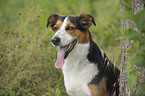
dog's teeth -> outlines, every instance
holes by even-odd
[[[70,47],[72,44],[71,42]]]
[[[72,46],[69,46],[69,50],[71,47]]]
[[[69,45],[67,49],[67,52],[71,47],[71,46],[75,44],[75,42],[74,42],[70,44]]]
[[[69,45],[70,46],[66,49],[69,50],[71,46]]]

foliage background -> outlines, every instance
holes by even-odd
[[[120,84],[122,88],[119,89],[122,90],[121,95],[127,95],[130,93],[131,96],[144,96],[145,94],[145,0],[119,0],[121,1],[120,4],[125,7],[120,8],[123,9],[123,12],[119,14],[118,14],[121,20],[121,30],[120,30],[122,35],[121,38],[122,38],[121,42],[122,47],[121,51],[123,51],[122,54],[122,62],[121,66],[123,66],[122,69],[127,71],[127,78],[125,76],[125,71],[122,71],[122,77],[120,78],[125,78],[122,79]],[[128,81],[130,86],[131,87],[126,88],[127,82],[124,79],[129,80]],[[131,92],[127,92],[127,90],[129,91],[133,91]]]
[[[0,96],[24,96],[28,95],[33,96],[66,96],[66,94],[63,82],[63,77],[62,72],[54,67],[55,59],[56,61],[57,48],[52,46],[50,41],[51,37],[55,34],[49,29],[51,28],[46,28],[46,23],[48,16],[54,13],[58,13],[66,15],[77,15],[83,12],[91,14],[94,18],[96,22],[97,26],[93,26],[91,27],[93,38],[98,45],[103,49],[113,63],[119,67],[120,63],[120,42],[118,38],[120,33],[119,32],[119,18],[117,17],[117,13],[119,10],[118,0],[62,0],[64,1],[58,0],[0,0]]]

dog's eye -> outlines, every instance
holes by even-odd
[[[71,30],[76,29],[74,27],[70,26],[69,26],[65,29],[67,30]]]
[[[58,27],[53,27],[53,31],[57,31]]]

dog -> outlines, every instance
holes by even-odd
[[[114,95],[119,96],[119,78],[120,72],[118,68],[110,62],[106,55],[98,46],[93,40],[92,40],[90,27],[93,23],[96,27],[96,25],[95,21],[92,15],[86,13],[82,13],[76,16],[72,15],[66,16],[56,13],[48,17],[47,22],[47,27],[50,26],[51,28],[55,33],[51,41],[54,46],[58,46],[59,48],[56,61],[55,66],[58,69],[62,69],[64,77],[64,81],[66,90],[68,95],[71,96],[110,96]]]

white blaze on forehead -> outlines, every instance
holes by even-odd
[[[65,46],[69,45],[73,40],[74,42],[74,39],[71,35],[66,32],[65,28],[68,20],[68,15],[64,20],[60,28],[55,34],[53,37],[53,38],[58,37],[56,38],[60,38],[60,42],[59,46]]]
[[[65,27],[68,19],[68,15],[64,20],[62,26],[61,25],[60,31],[63,30],[65,30]]]

